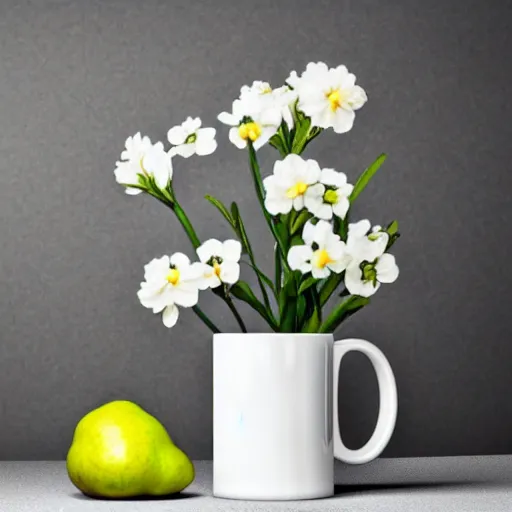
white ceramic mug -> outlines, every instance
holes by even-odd
[[[215,497],[262,500],[297,500],[332,496],[334,492],[333,469],[335,458],[350,464],[362,464],[375,459],[387,445],[394,429],[397,411],[397,394],[394,376],[388,361],[380,350],[369,342],[357,338],[334,342],[331,334],[222,334],[214,334],[213,349],[214,394],[213,399],[213,493]],[[380,396],[380,409],[375,430],[367,444],[358,450],[349,450],[342,442],[338,424],[338,376],[341,360],[348,351],[360,351],[369,358],[377,374]]]

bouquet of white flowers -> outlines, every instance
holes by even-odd
[[[138,296],[142,305],[161,315],[167,328],[176,325],[180,307],[190,307],[213,332],[221,332],[198,306],[199,292],[209,289],[229,306],[243,332],[248,332],[236,306],[236,301],[246,302],[265,320],[274,332],[331,333],[345,319],[366,305],[382,283],[394,283],[399,273],[394,256],[387,252],[399,236],[397,222],[393,221],[385,227],[371,224],[369,220],[349,222],[350,208],[387,157],[383,153],[350,185],[344,173],[331,168],[321,168],[318,161],[301,157],[308,144],[330,127],[336,134],[346,133],[352,128],[356,111],[367,102],[367,95],[344,65],[332,68],[321,62],[308,64],[302,75],[292,72],[282,87],[272,89],[267,82],[256,81],[250,86],[243,86],[230,111],[218,115],[219,121],[230,126],[229,139],[236,147],[247,151],[254,187],[266,222],[275,241],[274,251],[275,269],[273,279],[265,274],[258,265],[237,204],[233,202],[229,208],[213,197],[205,197],[222,215],[233,230],[235,238],[221,242],[215,239],[201,241],[176,196],[173,177],[173,158],[212,154],[217,147],[215,128],[203,127],[200,119],[189,117],[180,125],[171,128],[167,134],[171,149],[166,150],[161,142],[152,143],[149,138],[138,133],[126,140],[126,146],[116,166],[115,177],[129,195],[147,193],[169,207],[183,227],[196,253],[198,261],[192,261],[182,251],[154,259],[146,265]],[[272,174],[263,179],[256,152],[267,144],[279,151],[280,159],[275,162]],[[240,276],[240,263],[245,261],[255,274],[260,288],[257,294]],[[324,311],[328,301],[335,292],[341,299],[328,312]]]

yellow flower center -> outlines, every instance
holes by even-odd
[[[180,276],[180,272],[176,269],[170,269],[168,273],[167,274],[166,278],[169,284],[175,285],[178,283]]]
[[[213,264],[214,273],[220,280],[221,267],[219,263],[215,260]]]
[[[338,201],[338,195],[336,191],[334,190],[327,190],[325,193],[323,198],[325,202],[332,205],[337,203]]]
[[[307,184],[303,182],[298,182],[287,190],[286,192],[286,196],[291,199],[294,199],[299,196],[304,194],[308,188]]]
[[[238,129],[240,137],[244,140],[250,139],[253,142],[257,140],[260,136],[262,131],[261,126],[257,123],[252,121],[250,122],[241,124]]]
[[[332,111],[336,111],[337,109],[341,107],[341,104],[343,100],[343,96],[341,90],[339,89],[329,91],[326,95],[326,96],[330,104],[330,107]]]
[[[313,262],[316,267],[324,269],[323,268],[328,264],[333,262],[328,253],[325,249],[319,249],[314,252],[313,257]]]
[[[268,94],[272,93],[272,89],[269,85],[265,87],[261,90],[261,94]]]

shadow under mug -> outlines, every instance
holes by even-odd
[[[377,347],[367,341],[359,339],[347,339],[335,342],[331,334],[222,334],[213,335],[213,493],[216,497],[253,500],[292,500],[328,497],[334,495],[334,458],[349,464],[362,464],[377,458],[389,442],[395,426],[397,411],[397,393],[394,375],[387,359]],[[380,408],[375,430],[369,441],[361,449],[351,450],[344,446],[340,435],[338,419],[338,375],[342,358],[348,351],[359,351],[367,356],[375,369],[379,386]]]

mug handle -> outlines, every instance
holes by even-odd
[[[334,423],[333,436],[334,457],[348,464],[363,464],[371,461],[378,457],[389,442],[395,426],[397,413],[397,390],[394,375],[390,365],[383,353],[374,345],[367,341],[360,339],[347,339],[334,342],[333,349],[333,363],[334,367],[333,378],[334,391],[333,396],[333,419]],[[340,364],[344,355],[351,351],[358,351],[366,355],[372,364],[376,373],[379,388],[380,406],[376,427],[369,441],[362,447],[356,450],[348,449],[342,442],[339,426],[338,407],[338,393]]]

